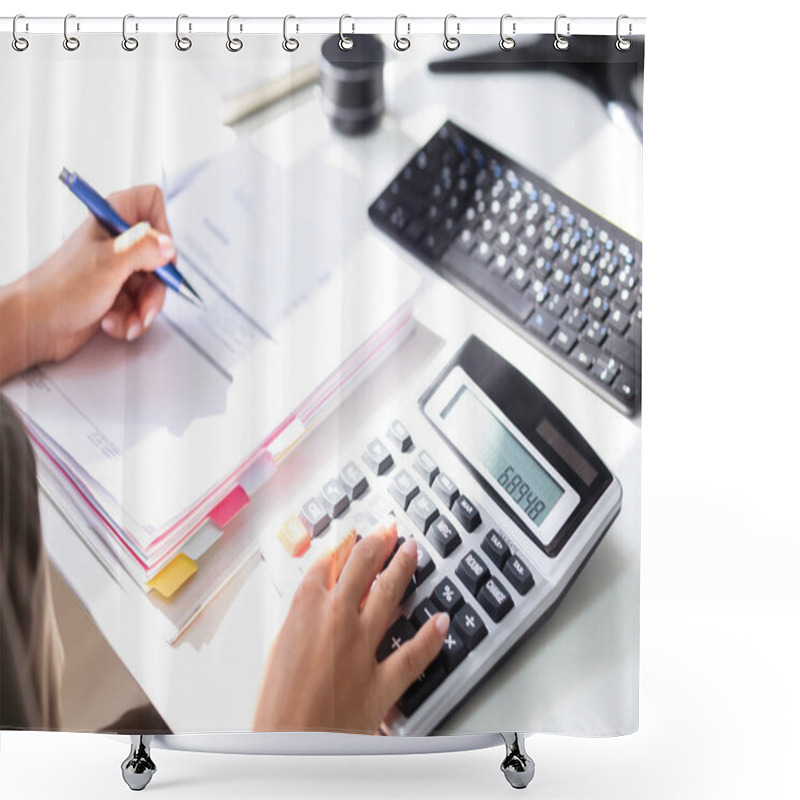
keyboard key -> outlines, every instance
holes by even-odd
[[[481,544],[481,548],[489,557],[493,563],[497,565],[502,570],[506,561],[510,555],[510,549],[508,545],[501,535],[495,530],[491,530],[486,536]]]
[[[495,622],[499,622],[513,607],[514,603],[506,589],[494,578],[490,578],[482,588],[478,595],[478,601],[481,605]]]
[[[387,434],[397,447],[403,452],[410,450],[413,445],[412,439],[408,431],[402,423],[398,420],[394,420],[389,426]]]
[[[587,370],[590,369],[599,353],[599,348],[588,342],[583,339],[580,339],[571,354],[570,358]]]
[[[545,311],[535,311],[526,324],[526,328],[547,341],[558,328],[558,320]]]
[[[405,511],[414,497],[419,493],[419,486],[411,475],[406,469],[402,469],[394,474],[389,484],[389,492],[402,508]]]
[[[479,591],[490,575],[489,570],[485,563],[477,554],[473,549],[460,561],[456,571],[456,575],[473,595],[477,595]]]
[[[418,454],[414,464],[414,468],[423,478],[426,484],[430,486],[436,476],[439,472],[439,467],[430,455],[426,450],[421,450]]]
[[[479,615],[471,605],[465,603],[459,610],[453,618],[451,625],[458,633],[470,651],[474,649],[486,636],[488,632],[484,622]]]
[[[322,501],[315,496],[302,505],[302,518],[311,536],[316,537],[326,529],[330,523],[330,517],[323,507]]]
[[[425,623],[440,611],[434,604],[430,598],[424,598],[414,609],[410,618],[412,623],[417,630],[422,627]]]
[[[357,498],[367,490],[368,486],[368,482],[366,477],[362,471],[354,461],[349,461],[344,467],[340,473],[340,478],[351,500]]]
[[[433,485],[434,492],[444,501],[448,508],[451,508],[460,493],[454,482],[445,473],[440,473],[435,479]]]
[[[610,329],[620,335],[623,335],[627,329],[629,324],[629,314],[624,310],[616,307],[609,317],[607,323]]]
[[[418,558],[414,576],[417,586],[421,585],[435,570],[435,565],[428,551],[417,541],[417,548]]]
[[[557,349],[567,354],[569,353],[574,346],[577,340],[576,335],[567,329],[559,329],[556,333],[552,340],[552,342]]]
[[[442,661],[446,671],[449,674],[465,659],[469,651],[465,644],[451,626],[443,643],[441,654]]]
[[[436,689],[446,679],[447,673],[441,659],[437,658],[409,688],[397,703],[399,710],[407,717],[411,716]]]
[[[481,516],[478,510],[472,502],[465,495],[460,495],[456,500],[452,508],[453,513],[458,521],[462,524],[467,531],[471,532],[475,530],[481,522]]]
[[[400,616],[389,628],[378,647],[376,654],[377,661],[380,662],[384,660],[394,652],[405,642],[410,640],[414,637],[416,630],[409,620],[405,616]]]
[[[601,353],[592,369],[592,374],[598,377],[600,381],[605,384],[610,385],[619,372],[619,364],[615,359]]]
[[[628,367],[634,372],[638,374],[641,372],[641,351],[631,342],[612,332],[608,336],[603,346],[603,350]]]
[[[516,591],[523,595],[527,593],[534,585],[534,580],[530,570],[516,555],[508,559],[503,570],[503,574],[509,581]]]
[[[326,482],[323,486],[321,492],[321,497],[326,510],[331,517],[335,518],[341,515],[348,507],[350,502],[346,492],[345,488],[339,480],[334,478]]]
[[[624,373],[617,376],[612,385],[612,390],[617,397],[627,403],[631,401],[635,397],[636,391],[636,383],[628,373]]]
[[[388,471],[393,465],[393,458],[387,447],[380,439],[376,438],[369,442],[362,456],[364,460],[373,472],[377,475],[381,475]]]
[[[422,493],[418,493],[411,502],[407,510],[408,515],[417,527],[424,533],[426,533],[430,525],[439,515],[438,509],[433,501],[426,495]]]
[[[295,515],[286,520],[279,529],[277,534],[277,538],[291,557],[301,557],[308,549],[311,542],[311,537],[308,530],[299,517]]]
[[[445,578],[435,587],[431,597],[432,601],[437,607],[441,611],[447,612],[451,618],[463,603],[463,596],[453,581],[449,578]]]
[[[456,549],[461,543],[461,538],[455,528],[446,517],[439,515],[428,529],[426,537],[442,557],[446,557]]]

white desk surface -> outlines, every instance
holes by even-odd
[[[638,725],[639,586],[641,425],[616,411],[491,316],[431,272],[421,269],[424,285],[414,311],[417,324],[414,334],[340,409],[311,434],[234,524],[265,527],[290,497],[301,491],[318,463],[355,429],[365,397],[374,409],[436,353],[453,352],[468,334],[475,333],[531,378],[567,415],[621,480],[624,492],[622,512],[551,620],[522,646],[444,725],[441,732],[471,733],[512,729],[598,735],[632,732]],[[441,43],[414,42],[414,59],[392,59],[387,68],[387,115],[379,131],[363,139],[341,139],[342,153],[349,153],[358,172],[365,152],[381,156],[381,168],[360,176],[375,197],[401,165],[448,116],[494,144],[625,229],[641,235],[641,144],[629,129],[613,125],[589,91],[562,78],[530,74],[429,76],[424,58],[441,56]],[[125,664],[175,732],[249,730],[265,657],[281,616],[265,563],[256,557],[225,589],[174,645],[167,644],[149,624],[140,599],[123,593],[46,498],[41,499],[47,551]],[[175,113],[168,122],[177,137],[191,137],[190,156],[197,159],[203,141],[210,155],[232,141],[232,133],[211,117],[219,95],[207,88],[210,64],[184,59],[179,68],[185,114]],[[287,120],[276,108],[239,126],[237,131],[268,147]],[[322,113],[315,93],[293,99],[294,114],[314,120]],[[42,169],[51,171],[63,153],[44,153]],[[82,80],[92,80],[98,65],[91,63]],[[86,151],[83,162],[103,156]],[[300,138],[293,147],[315,146]],[[371,227],[365,212],[364,232]]]

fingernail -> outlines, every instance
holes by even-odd
[[[438,614],[435,619],[434,625],[438,633],[443,636],[447,633],[450,623],[450,618],[448,614],[443,612]]]
[[[114,252],[122,252],[127,250],[146,235],[150,228],[150,223],[145,220],[134,225],[115,238],[113,246]]]
[[[168,260],[172,259],[175,255],[176,252],[173,240],[167,235],[159,232],[158,239],[159,252],[162,257]]]
[[[411,557],[416,562],[418,555],[418,550],[416,541],[412,538],[406,540],[403,544],[400,549],[407,555]]]
[[[148,310],[145,316],[143,324],[145,329],[149,329],[151,325],[156,313],[156,309],[152,308]]]
[[[115,327],[113,320],[108,317],[104,317],[101,322],[101,327],[104,332],[109,335],[113,334]]]
[[[126,335],[127,340],[131,341],[140,335],[142,328],[141,324],[138,322],[133,322],[129,328]]]

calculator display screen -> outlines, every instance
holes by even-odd
[[[471,457],[480,461],[507,495],[536,526],[540,526],[565,492],[560,486],[497,417],[466,385],[462,384],[440,413],[444,427],[449,428],[461,443],[462,448],[469,451]]]

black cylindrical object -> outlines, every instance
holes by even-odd
[[[355,42],[352,48],[345,50],[340,47],[340,38],[337,34],[327,39],[322,46],[320,77],[323,107],[333,126],[339,131],[346,134],[361,134],[372,130],[378,123],[384,111],[383,69],[385,60],[383,45],[377,37],[369,34],[351,34],[347,37]]]

